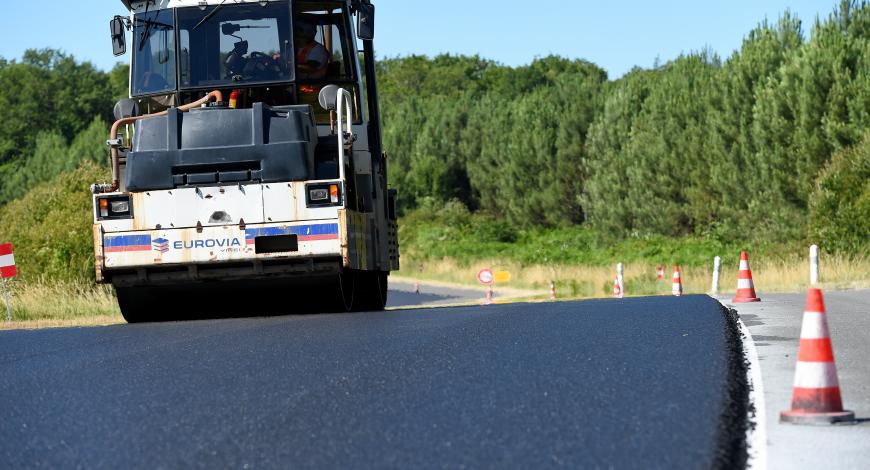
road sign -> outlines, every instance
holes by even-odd
[[[494,282],[495,278],[493,271],[489,269],[482,269],[477,273],[477,278],[481,284],[488,285],[492,284]]]
[[[510,273],[506,271],[500,271],[494,273],[494,282],[497,283],[505,283],[510,281],[511,277]]]
[[[13,245],[10,243],[0,245],[0,277],[5,279],[15,277],[17,273],[13,252]]]

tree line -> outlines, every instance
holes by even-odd
[[[390,164],[390,184],[400,190],[400,209],[405,214],[423,205],[461,204],[470,210],[516,226],[551,227],[586,224],[611,237],[703,235],[723,240],[791,241],[809,239],[837,250],[867,250],[870,232],[870,8],[864,0],[844,0],[826,17],[808,27],[788,12],[775,21],[764,21],[746,35],[740,48],[724,60],[708,50],[689,53],[651,69],[636,69],[612,81],[603,69],[587,61],[548,56],[522,67],[509,67],[478,57],[442,55],[436,57],[410,56],[380,60],[378,66],[385,143]],[[128,67],[120,65],[107,73],[56,50],[28,51],[20,61],[0,59],[0,188],[0,205],[22,197],[32,187],[91,161],[107,166],[105,137],[114,101],[126,95]]]
[[[65,172],[71,171],[86,161],[107,163],[108,151],[105,143],[114,104],[117,99],[127,94],[128,67],[120,65],[108,73],[100,70],[88,62],[77,62],[74,57],[53,49],[27,50],[20,61],[0,58],[0,109],[4,113],[0,123],[0,205],[23,196],[38,183],[48,181]]]
[[[636,69],[611,82],[604,71],[589,62],[547,56],[525,67],[510,68],[475,57],[404,57],[380,62],[386,148],[390,152],[391,183],[400,190],[402,209],[408,212],[423,203],[458,200],[469,208],[522,226],[589,223],[601,233],[621,237],[701,235],[727,240],[790,241],[812,239],[836,250],[866,249],[870,233],[870,150],[867,135],[870,119],[870,9],[865,1],[842,1],[828,17],[814,21],[807,35],[803,22],[787,12],[774,22],[764,21],[747,34],[740,48],[724,60],[710,51],[692,52],[650,70]]]

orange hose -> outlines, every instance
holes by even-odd
[[[120,127],[145,119],[168,115],[168,110],[162,112],[140,116],[124,118],[116,121],[112,126],[109,138],[111,140],[116,140]],[[112,173],[112,187],[106,192],[113,192],[118,190],[120,186],[120,165],[118,148],[113,146],[111,149]],[[181,112],[186,112],[192,109],[199,107],[208,102],[213,98],[218,102],[223,101],[223,96],[219,89],[211,92],[204,97],[194,102],[176,108]]]

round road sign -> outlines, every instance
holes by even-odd
[[[480,283],[487,285],[492,284],[494,280],[494,274],[492,270],[488,269],[483,269],[478,272],[477,277]]]

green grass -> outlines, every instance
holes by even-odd
[[[476,285],[475,274],[481,268],[510,271],[512,278],[508,286],[545,291],[554,280],[560,296],[579,298],[611,296],[616,263],[625,263],[626,292],[630,295],[654,295],[670,293],[670,279],[674,263],[681,266],[684,288],[687,293],[704,293],[710,289],[713,260],[717,255],[722,258],[721,292],[734,290],[740,251],[749,251],[757,287],[766,292],[795,292],[808,287],[807,242],[800,240],[783,243],[766,242],[752,239],[753,234],[747,234],[746,239],[726,241],[713,235],[672,238],[660,236],[640,236],[617,240],[601,234],[586,226],[551,228],[525,228],[512,226],[501,220],[479,214],[471,214],[459,203],[449,203],[440,207],[434,205],[424,206],[406,215],[400,222],[401,276]],[[870,286],[870,253],[826,253],[823,246],[822,279],[824,288],[857,288]],[[656,278],[657,266],[665,266],[665,279],[660,283]]]
[[[409,214],[400,221],[400,242],[404,263],[415,264],[429,260],[452,259],[461,264],[470,264],[482,260],[495,259],[526,265],[538,264],[607,266],[620,262],[626,263],[707,265],[716,256],[728,256],[746,249],[755,255],[783,260],[802,256],[806,248],[800,241],[782,244],[754,242],[748,237],[744,240],[723,241],[714,237],[694,236],[671,238],[660,236],[646,236],[615,240],[586,226],[547,228],[524,228],[512,226],[503,221],[478,214],[471,214],[459,204],[448,204],[442,208],[434,209],[425,207]]]

